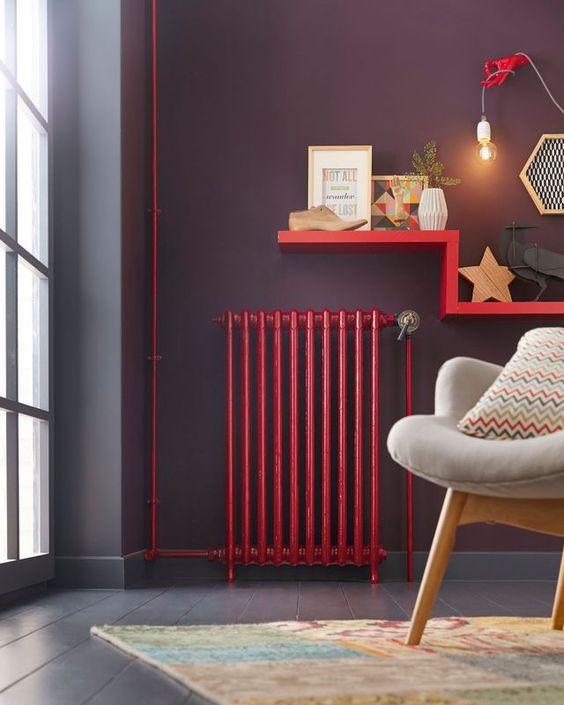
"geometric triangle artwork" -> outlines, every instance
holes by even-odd
[[[419,229],[418,211],[421,195],[425,182],[421,177],[413,176],[400,176],[399,181],[402,188],[403,204],[403,209],[407,215],[406,219],[399,221],[395,221],[396,204],[392,186],[393,176],[372,176],[371,212],[371,230],[378,230],[387,229],[402,230]]]

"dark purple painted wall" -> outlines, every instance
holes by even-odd
[[[276,246],[276,230],[285,227],[288,211],[306,206],[308,144],[373,144],[375,173],[399,173],[410,170],[410,154],[428,139],[436,138],[450,174],[462,177],[463,185],[448,191],[449,226],[462,230],[462,264],[476,264],[486,243],[495,246],[502,226],[515,218],[543,225],[538,238],[564,252],[564,219],[539,215],[517,175],[542,132],[563,132],[564,121],[548,101],[530,68],[488,95],[487,109],[500,155],[489,173],[474,162],[475,127],[479,116],[482,61],[524,49],[536,58],[549,84],[564,101],[564,5],[558,0],[510,0],[461,2],[442,0],[384,3],[371,0],[168,0],[159,4],[160,98],[161,305],[160,480],[161,547],[204,547],[222,544],[223,534],[223,337],[210,318],[226,308],[378,307],[391,312],[414,306],[422,315],[422,327],[415,340],[415,412],[431,413],[434,378],[443,360],[462,354],[504,363],[526,329],[549,321],[456,321],[442,324],[437,318],[439,263],[436,255],[335,256],[281,255]],[[458,548],[465,550],[553,549],[560,543],[507,529],[472,528],[461,532]],[[383,541],[388,549],[404,547],[403,472],[388,461],[384,462]],[[402,412],[399,348],[391,334],[384,336],[384,432]],[[419,480],[415,486],[416,549],[428,547],[443,492]],[[563,298],[564,288],[553,287],[553,298]],[[515,287],[516,294],[527,297],[531,289]]]
[[[147,4],[134,0],[121,0],[122,78],[122,277],[122,409],[122,540],[124,556],[145,548],[145,533],[144,528],[146,487],[144,481],[148,464],[148,445],[145,440],[145,425],[147,397],[146,320],[142,314],[146,309],[149,297],[146,244],[147,204],[149,174],[146,167],[150,150],[149,116],[146,112],[149,91],[146,72],[148,53],[147,30],[149,14]]]

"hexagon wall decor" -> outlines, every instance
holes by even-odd
[[[564,134],[544,134],[537,143],[525,165],[520,173],[520,177],[533,201],[541,214],[564,214]]]

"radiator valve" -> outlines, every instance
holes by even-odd
[[[420,324],[420,316],[416,311],[410,310],[406,310],[396,315],[396,320],[397,324],[400,328],[400,332],[397,339],[399,341],[403,340],[406,335],[410,335],[418,329]]]

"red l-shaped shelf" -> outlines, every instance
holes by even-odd
[[[456,316],[477,317],[510,317],[519,316],[564,317],[564,301],[488,302],[462,302],[458,300],[459,230],[446,230],[444,231],[350,231],[342,232],[320,231],[278,231],[278,242],[280,250],[287,253],[345,253],[349,254],[397,252],[430,251],[440,252],[442,258],[439,318],[443,319]]]

